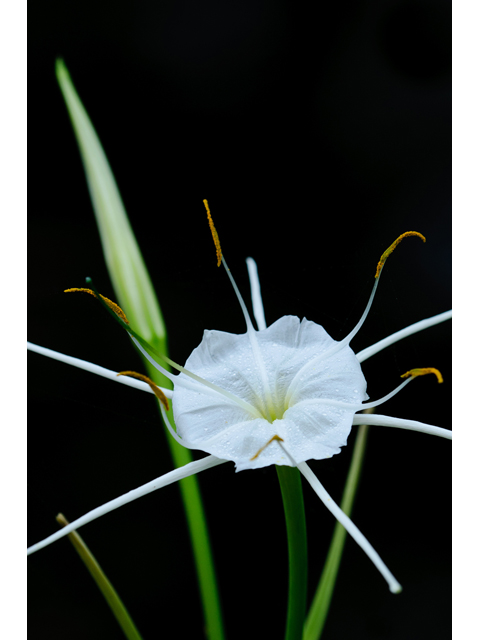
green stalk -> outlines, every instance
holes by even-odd
[[[322,574],[308,615],[305,623],[303,640],[319,640],[321,636],[327,617],[342,556],[347,532],[338,521],[335,526],[334,533]],[[350,516],[359,481],[365,450],[368,431],[368,426],[362,425],[358,429],[353,455],[340,507],[348,517]],[[372,413],[373,409],[365,412]]]
[[[143,640],[128,612],[113,586],[106,576],[95,558],[79,534],[75,530],[67,535],[72,544],[92,576],[107,602],[112,612],[128,640]],[[70,524],[60,512],[56,517],[57,522],[63,526]]]
[[[285,640],[301,640],[302,636],[306,607],[307,585],[307,541],[304,505],[300,471],[296,467],[276,466],[280,484],[284,507],[287,532],[289,561],[289,586],[287,616]]]
[[[206,520],[201,497],[199,485],[196,476],[191,476],[178,482],[182,497],[191,541],[205,620],[206,632],[206,637],[212,640],[224,640],[225,636],[224,632],[220,598]],[[182,467],[193,459],[190,451],[179,444],[173,439],[164,426],[174,465],[177,468]],[[149,377],[155,381],[161,375],[149,362],[145,361],[146,366]],[[172,387],[171,382],[167,380],[168,388]],[[166,350],[161,352],[167,356]],[[164,363],[164,367],[168,369],[168,365]]]

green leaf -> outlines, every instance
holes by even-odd
[[[66,104],[79,146],[102,244],[105,259],[118,302],[138,332],[149,342],[161,351],[165,348],[166,330],[160,308],[147,270],[127,216],[116,182],[101,144],[85,109],[82,104],[73,84],[68,71],[62,60],[56,60],[56,75]]]
[[[75,530],[67,536],[90,573],[103,595],[112,611],[112,612],[128,640],[143,640],[121,599],[113,586],[101,568],[99,564],[79,534]],[[63,526],[70,524],[60,512],[56,517],[57,522]]]

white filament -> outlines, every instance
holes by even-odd
[[[389,400],[414,379],[414,377],[410,377],[403,382],[387,395],[377,400],[368,403],[358,404],[349,403],[333,399],[325,398],[315,398],[302,400],[295,404],[297,407],[311,404],[312,405],[318,404],[318,403],[341,407],[350,409],[354,411],[358,411],[378,406]]]
[[[308,370],[315,366],[320,362],[330,357],[348,345],[364,323],[372,305],[380,278],[380,274],[376,279],[366,307],[359,321],[352,331],[343,339],[334,344],[319,355],[303,365],[297,372],[292,380],[285,396],[285,405],[290,404],[299,384]]]
[[[269,417],[271,421],[275,418],[275,404],[270,386],[267,372],[258,342],[255,330],[252,323],[245,304],[238,288],[223,256],[222,257],[222,262],[229,278],[241,307],[247,326],[247,331],[255,361],[261,379],[265,397],[265,402],[260,396],[265,412]]]
[[[179,437],[178,435],[172,427],[166,413],[163,403],[159,402],[161,413],[164,423],[171,435],[176,441],[176,442],[182,446],[190,449],[192,448],[185,439]]]

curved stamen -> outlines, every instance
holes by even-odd
[[[378,400],[366,403],[359,405],[359,409],[357,411],[371,408],[379,406],[387,401],[393,397],[403,389],[407,384],[413,380],[413,378],[409,378],[403,382],[397,387],[392,391],[383,397]]]
[[[364,424],[398,428],[415,431],[427,434],[441,437],[452,440],[452,431],[450,430],[426,424],[416,421],[397,418],[375,414],[363,414],[359,415],[354,415],[352,425],[360,425]]]
[[[252,461],[256,459],[269,445],[275,441],[280,443],[285,441],[279,436],[275,434],[270,440],[257,451],[250,459],[250,461]]]
[[[120,306],[106,297],[100,294],[98,296],[93,290],[86,288],[71,288],[64,290],[65,293],[72,292],[82,292],[87,293],[98,299],[100,297],[103,301],[122,321],[128,325],[129,321]]]
[[[378,264],[375,276],[375,282],[366,308],[360,320],[351,332],[341,341],[336,349],[337,350],[342,346],[349,343],[358,332],[363,324],[369,312],[373,302],[377,288],[381,272],[387,259],[398,245],[405,237],[414,236],[420,237],[425,243],[427,239],[421,234],[414,231],[408,231],[399,236],[382,255]]]
[[[438,383],[443,383],[443,378],[441,374],[438,369],[432,368],[417,368],[409,371],[401,375],[402,378],[413,378],[425,375],[432,374],[436,376]]]
[[[414,236],[418,237],[423,240],[424,244],[426,242],[426,238],[420,233],[415,231],[408,231],[400,235],[388,248],[382,255],[378,264],[375,276],[375,278],[378,278],[385,263],[387,259],[398,245],[404,238]]]
[[[129,376],[143,381],[148,384],[151,389],[157,398],[165,408],[168,412],[169,408],[168,400],[165,395],[162,391],[148,376],[132,371],[122,371],[117,374],[117,376]]]
[[[440,372],[436,369],[427,368],[429,369],[413,369],[400,377],[406,377],[408,378],[392,391],[378,400],[362,404],[357,404],[349,403],[333,399],[323,398],[318,398],[306,399],[296,403],[295,407],[312,404],[313,405],[321,403],[344,408],[347,408],[356,412],[362,410],[372,408],[381,405],[390,399],[398,393],[410,382],[415,378],[430,373],[435,373],[439,382],[443,381]]]
[[[268,417],[271,423],[276,417],[276,403],[273,398],[272,392],[270,388],[268,376],[254,328],[244,301],[225,260],[222,254],[218,234],[214,226],[212,217],[209,209],[207,200],[203,200],[206,208],[210,228],[214,241],[217,252],[217,267],[222,263],[228,276],[241,307],[247,326],[247,332],[258,371],[259,372],[265,395],[265,402],[262,397],[260,399],[263,405],[264,412]]]
[[[302,368],[296,373],[290,384],[285,396],[285,400],[284,404],[286,409],[292,402],[292,398],[298,387],[301,376],[313,366],[316,366],[320,362],[330,357],[349,344],[353,338],[358,332],[364,323],[370,311],[378,286],[380,275],[386,260],[403,238],[410,236],[418,236],[426,242],[425,236],[412,230],[404,233],[396,239],[382,255],[377,267],[374,284],[366,307],[359,321],[346,337],[339,341],[315,358],[304,364]]]
[[[186,448],[192,449],[196,447],[191,446],[188,442],[179,436],[172,427],[169,420],[162,402],[160,405],[161,414],[165,424],[171,435],[176,441],[177,443]]]
[[[173,470],[146,484],[100,506],[74,521],[67,526],[41,541],[33,545],[27,549],[27,556],[45,547],[84,525],[122,506],[158,489],[162,488],[177,481],[218,465],[227,462],[212,455],[210,455],[198,461],[191,462],[178,469]]]
[[[222,253],[218,234],[214,225],[207,200],[205,198],[203,201],[207,212],[207,216],[210,229],[214,242],[216,250],[217,260],[217,267],[221,266]]]

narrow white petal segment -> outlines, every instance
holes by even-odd
[[[375,414],[356,414],[353,419],[353,425],[376,425],[380,426],[393,427],[420,432],[441,437],[452,440],[452,431],[442,428],[416,421]]]
[[[381,559],[379,555],[365,537],[334,501],[332,499],[318,479],[305,462],[297,464],[299,469],[304,476],[325,505],[365,552],[388,583],[389,588],[392,593],[398,593],[402,591],[402,587],[394,577]]]
[[[189,463],[180,468],[167,473],[152,481],[96,508],[40,542],[33,545],[27,549],[27,556],[45,547],[84,525],[122,506],[156,490],[212,467],[222,464],[227,461],[212,456],[208,456],[200,460]]]
[[[128,386],[153,394],[152,390],[148,384],[142,381],[132,378],[124,376],[118,376],[116,372],[107,369],[89,362],[54,351],[29,342],[27,342],[27,349],[31,351],[84,370]],[[167,398],[171,399],[174,395],[172,390],[160,387]]]
[[[267,328],[264,311],[263,301],[262,301],[260,285],[257,266],[255,260],[249,256],[246,260],[250,284],[253,310],[254,316],[257,324],[258,330],[263,330]]]
[[[406,337],[452,318],[452,310],[448,311],[415,323],[397,332],[361,351],[357,355],[357,359],[362,362],[394,343]]]

